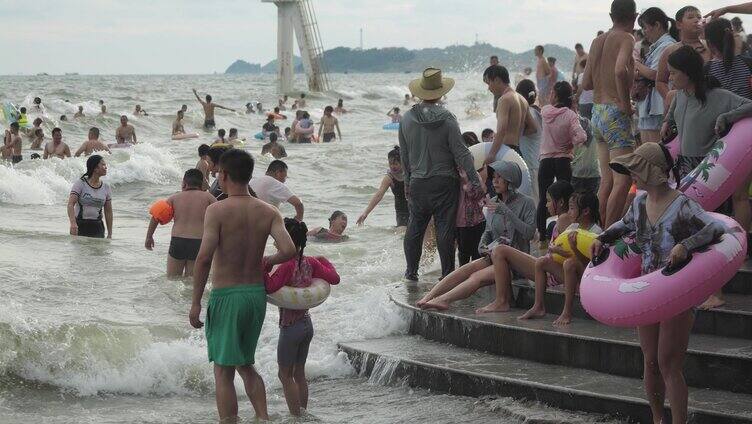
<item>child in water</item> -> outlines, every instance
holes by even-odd
[[[552,324],[557,325],[567,325],[571,323],[574,296],[578,288],[583,273],[590,260],[576,248],[572,248],[572,254],[567,253],[560,248],[552,244],[547,255],[537,258],[535,262],[535,304],[519,319],[530,319],[544,317],[546,313],[544,301],[547,285],[557,285],[562,281],[565,288],[565,303],[561,314]],[[603,231],[597,224],[600,220],[598,199],[594,191],[588,192],[577,192],[569,198],[569,219],[575,222],[567,227],[565,231],[571,231],[566,239],[570,246],[577,246],[577,234],[575,230],[582,229],[599,235]],[[552,254],[556,253],[566,259],[560,264],[553,259]],[[549,212],[554,208],[549,207]]]
[[[347,227],[347,216],[343,211],[335,210],[329,219],[329,228],[317,227],[308,232],[308,236],[313,237],[318,241],[333,242],[338,242],[347,240],[349,237],[343,234]]]
[[[390,110],[387,114],[391,119],[392,124],[393,123],[400,123],[402,118],[402,116],[400,113],[400,108],[398,107],[394,107],[394,108]]]
[[[305,365],[311,340],[313,336],[313,328],[308,310],[293,310],[280,308],[279,315],[280,334],[278,343],[277,358],[279,369],[279,376],[290,413],[295,416],[301,415],[301,408],[306,409],[308,405],[308,385],[305,373]],[[285,226],[298,252],[298,256],[279,265],[271,274],[271,267],[265,266],[264,284],[269,295],[285,286],[296,287],[307,287],[311,285],[313,278],[320,278],[333,285],[339,284],[340,278],[334,266],[324,257],[310,257],[302,255],[306,244],[308,231],[305,223],[289,218],[284,218]]]
[[[669,172],[678,180],[678,170],[667,149],[661,145],[651,142],[642,144],[634,153],[618,157],[610,162],[610,167],[617,173],[629,175],[636,181],[638,189],[645,192],[637,195],[626,215],[603,232],[590,247],[593,257],[600,255],[604,244],[612,244],[628,233],[635,233],[635,240],[642,254],[641,274],[645,275],[664,267],[680,265],[691,252],[701,249],[720,237],[726,230],[723,224],[715,220],[696,202],[681,192],[671,188],[668,183]],[[653,422],[660,422],[664,412],[664,395],[668,394],[673,422],[687,422],[687,387],[683,374],[683,364],[694,319],[693,309],[689,309],[657,324],[638,327],[638,335],[644,358],[644,384],[647,397],[653,416]]]

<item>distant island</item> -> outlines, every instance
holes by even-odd
[[[521,53],[514,53],[483,42],[471,46],[459,45],[442,48],[430,48],[415,50],[409,50],[405,48],[376,48],[363,50],[339,47],[325,51],[324,58],[328,71],[334,73],[386,73],[419,72],[430,66],[439,67],[447,71],[457,72],[478,71],[487,66],[490,55],[498,55],[501,64],[513,72],[528,66],[534,67],[535,59],[532,49]],[[238,59],[224,73],[229,74],[277,73],[277,61],[275,60],[265,65],[251,63]],[[544,46],[546,56],[557,58],[557,67],[567,75],[572,68],[575,52],[571,49],[556,45],[549,44]],[[303,72],[301,59],[297,55],[294,59],[296,72]]]

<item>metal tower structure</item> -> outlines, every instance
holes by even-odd
[[[309,91],[323,92],[329,89],[326,69],[323,58],[324,51],[313,6],[309,0],[261,0],[267,3],[274,3],[278,9],[278,31],[277,35],[278,59],[278,84],[281,94],[287,94],[292,92],[294,88],[293,83],[294,70],[293,55],[293,35],[296,37],[307,78]]]

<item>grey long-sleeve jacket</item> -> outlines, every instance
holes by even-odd
[[[402,118],[399,131],[399,140],[400,150],[405,179],[405,185],[409,187],[411,179],[423,179],[436,176],[446,176],[458,179],[457,167],[464,169],[472,185],[480,185],[478,174],[474,168],[472,155],[464,144],[457,120],[451,113],[442,106],[430,103],[420,103],[412,107]]]
[[[516,192],[512,192],[505,202],[496,201],[496,209],[487,220],[486,229],[482,237],[480,245],[485,246],[500,237],[505,237],[511,240],[511,247],[528,254],[530,250],[530,243],[536,231],[536,208],[533,199],[523,194]]]

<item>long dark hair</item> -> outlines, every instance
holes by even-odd
[[[303,252],[306,245],[308,229],[304,222],[300,222],[292,218],[285,218],[284,223],[285,227],[291,238],[296,248],[299,252],[298,261],[298,269],[302,265]]]
[[[638,18],[638,22],[641,27],[648,25],[655,25],[656,23],[660,23],[662,28],[672,37],[677,41],[679,37],[679,32],[674,19],[668,17],[663,10],[657,7],[650,7],[643,12]]]
[[[556,105],[558,107],[562,107],[571,108],[573,104],[573,91],[572,87],[570,83],[566,81],[559,81],[554,85],[553,90],[555,95]]]
[[[530,106],[533,106],[537,98],[537,93],[535,85],[532,80],[528,79],[523,79],[517,84],[516,88],[516,92],[524,97],[527,101]]]
[[[585,209],[589,209],[591,218],[593,223],[599,223],[601,222],[599,210],[599,201],[596,193],[589,191],[579,191],[573,194],[576,200],[576,204],[578,209],[580,213]]]
[[[569,181],[563,180],[558,180],[551,185],[547,190],[547,194],[551,197],[555,205],[558,201],[563,201],[563,211],[556,211],[559,213],[568,211],[568,205],[570,197],[574,191],[572,186]]]
[[[730,71],[735,55],[735,43],[734,34],[731,22],[724,18],[719,18],[712,21],[705,26],[705,37],[707,42],[714,48],[721,52],[723,57],[723,61],[726,72]]]
[[[704,105],[707,100],[707,90],[715,87],[711,85],[710,88],[704,70],[704,62],[702,56],[698,53],[690,46],[683,46],[678,49],[669,55],[668,62],[670,66],[686,74],[690,80],[694,85],[694,96]]]
[[[86,173],[83,174],[81,178],[83,179],[90,178],[93,174],[94,171],[98,166],[103,159],[102,155],[91,155],[87,160],[86,165],[86,169],[87,167]]]
[[[463,140],[466,146],[469,147],[479,143],[478,137],[477,136],[474,132],[470,131],[462,133]]]
[[[401,162],[401,159],[400,148],[397,144],[392,150],[388,152],[388,161],[390,162],[394,161]]]

